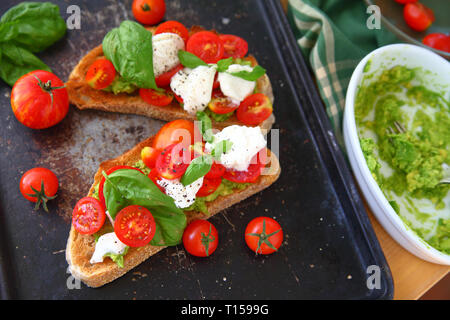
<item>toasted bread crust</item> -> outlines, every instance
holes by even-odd
[[[143,115],[149,117],[167,121],[179,119],[197,120],[195,116],[188,113],[175,100],[170,104],[164,107],[151,105],[143,101],[137,93],[131,94],[115,94],[101,90],[97,90],[92,88],[86,83],[85,78],[86,73],[91,64],[97,59],[103,56],[102,44],[93,49],[83,57],[71,73],[66,84],[70,102],[80,109],[94,109],[112,112]],[[274,98],[270,81],[268,76],[266,75],[257,80],[257,91],[266,94],[273,104]],[[228,119],[222,122],[217,122],[213,121],[213,127],[220,129],[235,124],[241,124],[235,114]],[[259,125],[264,131],[270,130],[276,118],[272,115]],[[204,29],[194,25],[190,30],[191,34]],[[155,28],[149,28],[152,32]]]
[[[161,250],[166,247],[159,247],[148,245],[138,249],[130,248],[124,259],[124,268],[120,268],[110,259],[106,258],[103,263],[90,264],[90,259],[95,249],[95,241],[93,235],[83,235],[78,233],[72,226],[70,232],[66,249],[66,258],[73,276],[80,279],[90,287],[99,287],[121,276],[133,268]],[[195,219],[205,219],[210,217],[224,209],[229,207],[259,192],[273,184],[278,178],[281,171],[277,157],[272,153],[269,152],[271,161],[267,166],[270,170],[259,177],[257,181],[248,187],[242,190],[237,190],[232,194],[225,196],[220,196],[213,201],[207,203],[207,207],[210,215],[208,216],[200,212],[192,211],[186,213],[188,223]],[[90,189],[88,196],[92,196],[95,186],[100,182],[102,175],[102,171],[106,171],[110,168],[119,165],[133,165],[141,159],[140,152],[146,146],[151,146],[153,141],[153,136],[137,145],[132,149],[115,159],[106,161],[100,164],[99,169],[94,177],[94,182]],[[106,221],[105,225],[110,224]]]

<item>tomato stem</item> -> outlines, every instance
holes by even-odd
[[[37,198],[37,201],[34,210],[38,210],[40,208],[41,202],[45,211],[48,212],[47,201],[52,200],[56,198],[56,194],[55,196],[46,196],[44,186],[44,182],[45,181],[41,180],[41,190],[36,189],[32,186],[30,186],[32,190],[35,193],[30,194],[26,194],[31,197]]]
[[[144,3],[141,7],[143,11],[151,11],[151,10],[150,6],[146,3]]]
[[[51,107],[53,107],[54,96],[53,95],[53,90],[65,88],[65,85],[57,87],[52,87],[51,80],[49,80],[46,82],[45,83],[40,80],[34,73],[33,76],[37,79],[38,83],[38,84],[41,88],[41,89],[50,94],[51,100]]]
[[[209,244],[215,241],[215,237],[212,234],[212,225],[210,224],[209,232],[206,236],[202,231],[201,236],[201,242],[204,246],[205,248],[206,256],[209,256]]]
[[[262,252],[261,248],[262,244],[266,243],[265,244],[272,249],[276,251],[278,250],[269,240],[270,237],[276,234],[281,231],[281,228],[269,234],[266,234],[266,226],[265,219],[263,219],[263,229],[261,233],[251,233],[245,234],[251,236],[255,236],[259,238],[257,248],[255,251],[256,254],[258,254],[258,250]]]

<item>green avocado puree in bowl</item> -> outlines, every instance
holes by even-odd
[[[450,103],[448,99],[449,88],[442,87],[442,91],[432,91],[427,85],[431,75],[420,68],[410,68],[399,65],[370,73],[370,59],[364,71],[365,75],[358,90],[355,101],[355,118],[362,151],[372,175],[393,208],[405,224],[429,245],[446,254],[450,254],[450,184],[438,184],[442,178],[450,176],[447,168],[450,164]],[[403,132],[396,129],[395,122],[399,123],[407,130]]]

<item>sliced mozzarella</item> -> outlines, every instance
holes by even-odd
[[[153,66],[155,77],[156,77],[172,69],[177,66],[180,62],[178,56],[178,50],[184,50],[185,46],[184,42],[182,38],[176,34],[172,33],[163,33],[152,36],[153,56]]]
[[[254,69],[249,66],[244,66],[237,64],[231,64],[225,72],[219,72],[218,79],[222,93],[231,100],[234,104],[239,104],[248,96],[253,93],[256,85],[256,81],[250,81],[234,76],[229,73],[232,73],[242,71],[248,71],[250,72]]]
[[[266,141],[260,127],[252,127],[233,125],[225,128],[214,135],[213,143],[206,143],[205,150],[209,153],[219,143],[224,140],[228,140],[232,142],[232,147],[225,153],[221,155],[220,163],[229,169],[234,169],[239,171],[243,171],[247,170],[253,157],[262,149],[266,146]]]
[[[217,66],[215,64],[210,66],[199,66],[193,69],[185,68],[177,73],[172,77],[170,86],[174,93],[182,98],[184,104],[183,108],[191,114],[195,114],[198,111],[203,111],[211,100],[213,84]]]
[[[110,232],[112,233],[107,233],[99,237],[99,238],[96,244],[94,253],[91,258],[90,261],[91,264],[103,262],[104,256],[109,253],[118,254],[122,254],[127,246],[119,240],[114,232]]]
[[[185,186],[177,179],[169,180],[162,178],[156,182],[164,188],[167,195],[174,199],[175,205],[179,208],[186,208],[192,205],[196,199],[196,195],[203,183],[203,176],[189,185]]]

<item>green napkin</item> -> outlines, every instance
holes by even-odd
[[[381,29],[369,29],[366,23],[371,14],[366,13],[367,7],[362,0],[289,0],[288,11],[288,18],[298,43],[316,78],[320,94],[326,106],[326,110],[332,124],[338,142],[343,146],[342,125],[343,110],[345,105],[345,96],[348,84],[353,71],[360,60],[367,54],[378,47],[398,41],[396,37],[381,25]]]

